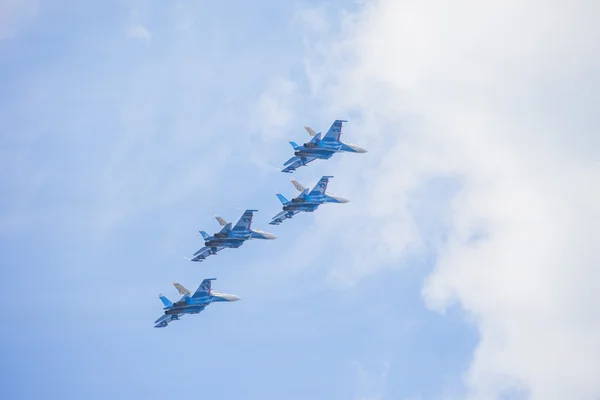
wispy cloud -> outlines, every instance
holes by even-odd
[[[378,154],[365,177],[363,160],[341,161],[332,171],[353,175],[354,184],[362,189],[354,195],[365,209],[340,229],[341,218],[334,222],[321,217],[319,233],[342,235],[348,248],[369,252],[378,262],[363,259],[356,267],[333,271],[339,276],[369,274],[387,264],[395,267],[408,242],[425,245],[431,237],[424,236],[415,213],[413,193],[433,176],[453,176],[460,190],[437,203],[448,211],[439,217],[451,222],[443,240],[435,242],[436,267],[424,286],[424,295],[429,305],[441,310],[457,301],[476,320],[482,337],[466,379],[470,399],[495,398],[503,393],[528,393],[531,399],[594,398],[600,396],[600,344],[591,338],[600,335],[597,302],[593,301],[600,279],[597,268],[600,260],[592,238],[600,219],[600,190],[591,183],[600,180],[598,157],[586,149],[600,144],[593,130],[597,119],[588,104],[598,104],[599,83],[591,77],[600,63],[596,43],[589,39],[600,34],[590,16],[599,10],[592,3],[580,2],[562,8],[538,7],[534,3],[510,2],[498,7],[484,7],[471,2],[425,4],[389,1],[366,5],[361,13],[349,17],[346,40],[321,45],[308,64],[315,96],[322,100],[331,116],[355,109],[356,115],[346,132],[362,132],[357,137]],[[356,252],[337,255],[335,265],[353,264]]]
[[[131,38],[136,39],[143,41],[146,45],[149,45],[151,39],[151,35],[147,28],[141,25],[133,25],[131,26],[130,26],[127,32],[127,36]]]

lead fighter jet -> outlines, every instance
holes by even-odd
[[[342,125],[345,120],[335,120],[334,122],[323,138],[321,140],[321,133],[316,133],[309,127],[304,127],[312,138],[309,142],[300,146],[294,142],[290,142],[295,151],[293,156],[284,164],[285,168],[281,172],[291,173],[297,168],[305,165],[317,159],[329,159],[334,154],[338,152],[365,153],[368,151],[358,146],[345,143],[340,140]]]
[[[204,308],[214,302],[228,302],[240,300],[240,297],[235,295],[217,292],[211,289],[211,281],[217,278],[211,278],[209,279],[204,279],[199,287],[193,294],[179,283],[174,283],[174,285],[182,296],[180,300],[174,303],[160,293],[159,297],[164,305],[164,315],[155,321],[155,328],[162,328],[167,326],[172,321],[177,320],[185,314],[196,314],[204,310]]]
[[[246,210],[235,226],[219,217],[215,217],[219,223],[223,228],[218,232],[211,236],[204,231],[199,231],[205,241],[205,246],[196,252],[191,260],[200,262],[210,255],[212,255],[225,248],[239,248],[246,240],[253,239],[276,239],[276,236],[270,233],[251,228],[253,213],[258,210]]]
[[[290,219],[296,214],[300,212],[314,212],[322,203],[347,203],[349,200],[331,194],[326,192],[329,179],[334,176],[323,176],[310,192],[295,180],[291,180],[297,190],[302,193],[291,200],[286,199],[284,196],[278,193],[277,196],[283,205],[283,211],[275,216],[270,223],[272,225],[278,225],[286,219]]]

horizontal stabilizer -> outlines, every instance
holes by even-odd
[[[199,231],[199,232],[201,235],[205,240],[210,236],[207,232],[203,231]]]
[[[292,147],[296,150],[297,150],[302,147],[300,146],[296,143],[292,141],[291,141],[289,142]]]

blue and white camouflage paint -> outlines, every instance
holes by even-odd
[[[225,248],[238,248],[246,241],[252,239],[263,239],[272,240],[277,238],[274,234],[256,229],[251,229],[253,214],[258,210],[246,210],[234,227],[231,222],[227,222],[220,217],[214,216],[222,227],[220,231],[211,236],[204,231],[199,231],[205,241],[205,246],[196,252],[191,260],[199,262]]]
[[[299,212],[314,212],[322,203],[346,203],[350,200],[325,192],[329,181],[334,176],[323,176],[311,191],[305,188],[295,180],[291,180],[297,190],[302,193],[291,200],[286,199],[282,194],[276,194],[283,206],[283,211],[272,218],[271,225],[278,225],[286,219],[290,219]]]
[[[284,168],[282,172],[290,173],[294,172],[297,168],[305,165],[317,159],[328,159],[338,152],[366,153],[368,151],[358,146],[342,142],[340,139],[342,131],[342,125],[347,120],[335,120],[330,128],[321,140],[321,133],[316,133],[311,127],[304,127],[312,138],[309,142],[305,143],[301,146],[294,142],[290,142],[295,151],[294,156],[284,163]]]
[[[174,303],[162,294],[158,295],[163,304],[164,315],[155,321],[155,328],[162,328],[167,326],[170,322],[181,319],[179,318],[186,314],[197,314],[204,310],[204,308],[214,302],[229,302],[241,300],[239,296],[213,291],[211,287],[211,282],[217,278],[204,279],[198,288],[193,294],[187,289],[177,282],[173,284],[182,296],[180,300]]]

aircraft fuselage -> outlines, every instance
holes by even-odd
[[[249,233],[247,234],[236,234],[236,236],[230,236],[223,238],[216,237],[214,236],[205,241],[205,246],[210,247],[218,247],[237,248],[241,246],[244,242],[253,236]]]
[[[294,155],[298,157],[314,157],[320,159],[329,159],[334,153],[339,151],[335,149],[313,148],[306,148],[304,147],[295,151]]]
[[[311,202],[303,202],[301,203],[291,203],[284,206],[283,205],[283,210],[286,211],[293,211],[297,210],[302,211],[311,212],[317,209],[321,203]]]

